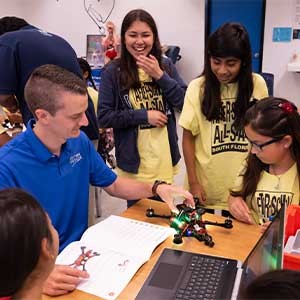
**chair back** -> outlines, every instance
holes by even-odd
[[[166,51],[165,55],[171,59],[174,65],[178,60],[182,59],[181,58],[181,55],[179,54],[180,50],[180,47],[178,46],[174,46],[170,45],[172,46],[168,46],[168,50]]]
[[[266,83],[268,90],[269,96],[273,96],[274,84],[274,74],[270,73],[267,73],[263,72],[259,74],[264,78],[264,79]]]

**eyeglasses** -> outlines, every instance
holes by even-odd
[[[251,141],[248,138],[248,140],[251,145],[251,147],[255,147],[259,152],[263,151],[263,148],[266,146],[274,143],[281,140],[284,137],[276,137],[278,138],[274,138],[269,141],[265,142],[266,143],[259,144],[255,142]]]

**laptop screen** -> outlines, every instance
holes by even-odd
[[[262,236],[248,256],[246,260],[243,265],[243,273],[240,287],[243,288],[249,284],[253,279],[262,274],[275,269],[281,269],[283,262],[284,231],[285,221],[285,204],[283,204],[280,210],[273,221],[266,230],[266,231]]]

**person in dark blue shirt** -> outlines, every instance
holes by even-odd
[[[49,64],[38,67],[33,71],[25,87],[25,97],[27,104],[35,119],[28,122],[27,130],[3,146],[0,150],[0,189],[14,187],[21,188],[30,193],[38,200],[50,217],[59,234],[60,246],[60,251],[71,242],[79,239],[87,228],[88,212],[89,184],[101,187],[111,195],[124,199],[143,198],[159,195],[169,206],[171,210],[176,209],[173,200],[173,195],[181,195],[186,198],[188,203],[193,206],[194,202],[190,193],[181,188],[158,181],[153,184],[144,183],[131,179],[119,177],[107,166],[90,141],[84,133],[80,131],[81,126],[86,126],[88,121],[85,113],[88,99],[85,82],[72,73],[58,66]],[[54,296],[66,293],[75,289],[81,278],[89,277],[86,272],[67,266],[57,265],[46,282],[44,288],[44,293]]]
[[[238,299],[243,300],[280,300],[282,299],[287,300],[291,300],[300,299],[300,274],[299,270],[277,269],[279,270],[273,270],[263,274],[254,279],[249,285],[239,291]]]
[[[54,64],[62,67],[82,78],[82,73],[78,63],[76,53],[69,43],[62,38],[56,35],[37,28],[29,24],[25,20],[15,17],[4,17],[0,19],[0,105],[6,107],[9,111],[14,112],[20,109],[25,126],[30,118],[32,118],[32,114],[28,108],[24,96],[24,88],[27,80],[32,72],[35,68],[45,64]],[[94,107],[91,99],[89,99],[86,114],[89,122],[87,126],[82,129],[91,140],[98,140],[98,126]]]

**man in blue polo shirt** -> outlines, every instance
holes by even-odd
[[[44,65],[33,71],[25,87],[25,98],[28,106],[35,118],[28,122],[27,130],[16,137],[0,149],[0,189],[10,187],[19,187],[32,194],[41,204],[49,215],[59,234],[61,250],[72,241],[80,239],[81,235],[87,229],[89,183],[102,187],[110,194],[125,199],[136,199],[145,198],[157,194],[169,205],[170,209],[174,209],[172,194],[182,194],[192,206],[194,204],[191,194],[181,188],[157,182],[153,186],[125,178],[118,177],[105,164],[86,135],[80,131],[81,126],[89,124],[85,114],[88,99],[85,83],[78,77],[72,73],[55,65]],[[87,277],[88,273],[66,266],[56,266],[46,282],[44,288],[44,293],[54,296],[66,293],[75,289],[81,278]]]
[[[25,20],[15,17],[4,17],[0,19],[0,105],[4,106],[11,112],[15,112],[20,109],[25,126],[32,115],[24,99],[24,90],[25,84],[31,73],[37,67],[46,64],[54,64],[62,67],[82,78],[81,70],[77,60],[76,54],[70,44],[62,38],[54,34],[46,32],[28,24]],[[87,110],[86,114],[89,121],[88,127],[81,128],[91,140],[98,140],[98,126],[95,112],[92,100],[89,98]]]

